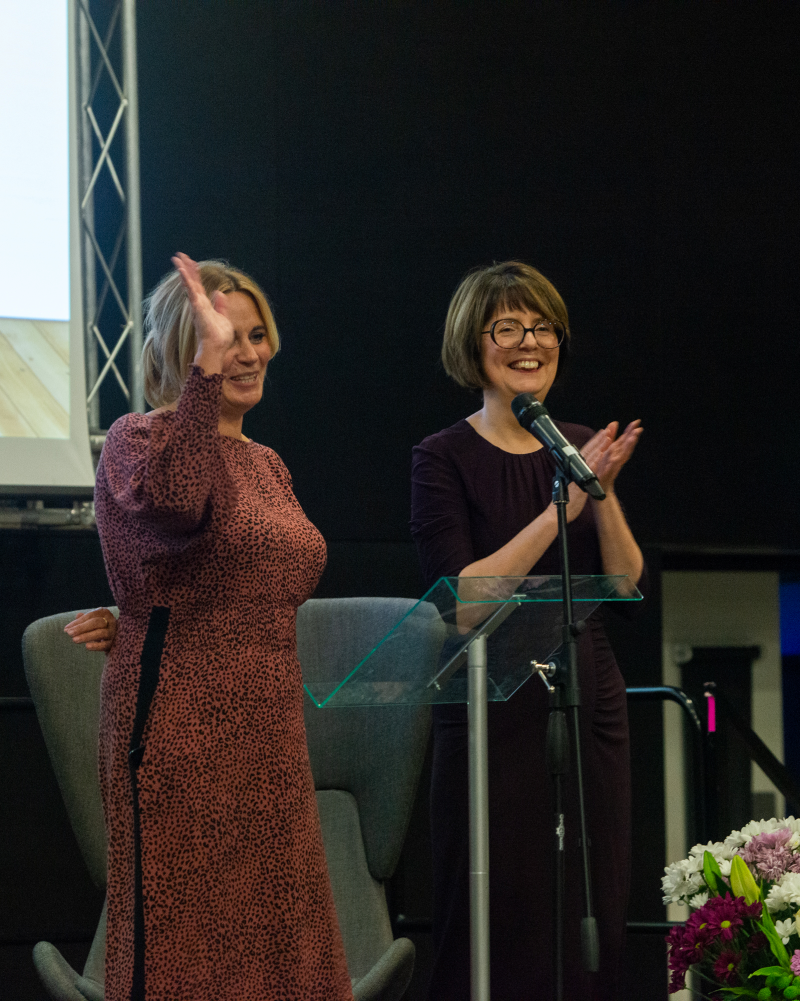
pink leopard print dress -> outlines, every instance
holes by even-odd
[[[110,429],[97,472],[96,512],[109,580],[120,610],[119,630],[103,675],[100,741],[100,774],[109,839],[106,1001],[350,1001],[352,994],[326,866],[305,737],[300,667],[296,655],[296,608],[312,593],[326,562],[325,542],[295,500],[286,466],[271,449],[218,434],[222,378],[192,369],[176,413],[124,416]]]

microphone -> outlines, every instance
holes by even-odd
[[[600,500],[605,499],[605,494],[596,476],[584,459],[577,448],[568,441],[554,423],[545,407],[530,393],[523,393],[515,397],[511,404],[511,408],[519,424],[537,438],[548,450],[562,472],[593,498]]]

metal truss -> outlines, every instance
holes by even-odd
[[[142,286],[135,0],[75,0],[80,94],[80,195],[88,419],[93,448],[98,449],[104,437],[101,421],[108,424],[126,411],[144,412],[141,360],[142,338]]]

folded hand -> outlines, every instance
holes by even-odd
[[[118,627],[116,618],[108,608],[103,607],[78,614],[75,619],[64,627],[64,631],[69,635],[75,644],[85,644],[87,650],[94,651],[108,651],[113,644]]]

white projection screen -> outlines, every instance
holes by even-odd
[[[86,420],[78,187],[77,76],[73,3],[68,0],[2,0],[0,7],[0,490],[4,493],[69,493],[73,488],[83,493],[95,483]]]

